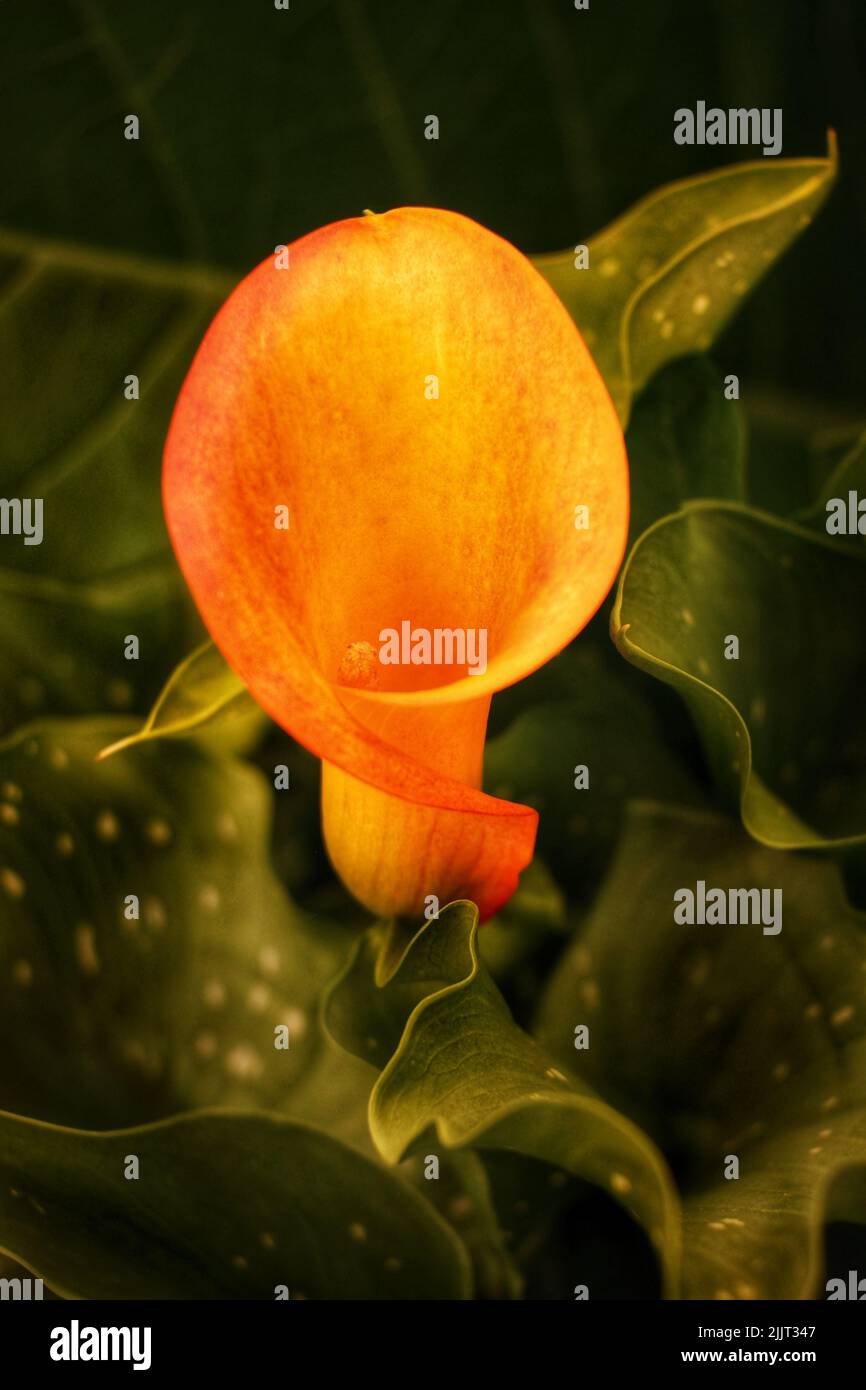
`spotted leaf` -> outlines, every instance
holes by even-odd
[[[270,795],[262,775],[236,761],[215,758],[186,741],[140,746],[99,764],[95,754],[125,731],[117,721],[51,721],[28,728],[0,750],[0,1106],[45,1120],[94,1128],[141,1122],[204,1104],[295,1106],[294,1114],[315,1119],[330,1103],[345,1123],[350,1107],[345,1089],[356,1080],[341,1063],[330,1087],[322,1088],[319,1067],[328,1048],[316,1025],[317,992],[337,968],[347,947],[343,932],[325,920],[313,921],[294,907],[269,866]]]
[[[68,1130],[0,1113],[0,1240],[9,1252],[64,1297],[98,1299],[451,1299],[468,1297],[471,1285],[469,1263],[463,1247],[446,1223],[403,1181],[324,1134],[273,1115],[205,1112],[110,1134]]]
[[[780,854],[756,845],[734,823],[715,815],[636,802],[630,813],[615,865],[594,910],[552,977],[540,1011],[538,1037],[563,1067],[647,1129],[665,1151],[683,1195],[684,1295],[693,1298],[775,1299],[821,1297],[823,1223],[828,1219],[860,1220],[866,1183],[866,916],[847,905],[837,869],[825,859]],[[728,914],[729,890],[765,890],[759,921],[752,901],[724,926],[674,922],[675,894],[684,888],[696,893],[698,881],[723,891]],[[574,1050],[574,1026],[588,1023],[590,1047]]]
[[[735,165],[670,184],[650,194],[588,242],[589,265],[583,270],[574,250],[535,258],[535,263],[565,302],[595,357],[624,424],[628,420],[633,398],[665,363],[692,352],[705,350],[714,342],[748,294],[775,261],[810,222],[828,194],[837,172],[836,138],[831,135],[826,159],[763,160]]]
[[[862,612],[866,597],[866,557],[857,545],[841,545],[824,535],[734,503],[695,502],[657,523],[638,540],[624,566],[610,624],[615,643],[627,659],[682,694],[697,724],[720,784],[755,839],[780,848],[830,848],[866,843],[866,748],[858,692],[866,676],[864,651],[838,616]]]

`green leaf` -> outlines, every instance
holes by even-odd
[[[825,478],[818,497],[810,507],[799,513],[797,519],[826,535],[828,517],[827,504],[831,499],[842,498],[847,508],[849,491],[856,491],[859,499],[866,498],[866,434],[861,434]],[[850,539],[857,543],[860,533],[858,532]]]
[[[540,855],[536,853],[533,859],[521,875],[517,890],[496,916],[487,922],[479,944],[481,956],[494,978],[499,982],[523,974],[526,965],[545,943],[567,931],[567,910],[564,895]]]
[[[237,739],[239,725],[242,744],[265,724],[265,717],[250,695],[243,681],[233,672],[212,642],[208,641],[183,660],[171,675],[142,728],[101,751],[101,759],[144,741],[208,730],[213,723],[219,723],[218,740],[224,745],[227,724],[230,737]]]
[[[866,597],[866,556],[855,546],[842,546],[825,536],[737,504],[696,502],[659,522],[638,540],[623,569],[610,625],[614,641],[625,658],[681,693],[696,722],[721,788],[740,810],[744,826],[758,841],[780,848],[829,849],[866,842],[866,736],[856,693],[866,673],[862,648],[838,616],[862,613]],[[726,638],[739,638],[739,659],[725,659]]]
[[[160,671],[186,651],[199,628],[169,547],[162,516],[159,481],[162,446],[172,405],[196,343],[219,301],[192,285],[171,287],[108,261],[96,267],[43,246],[27,246],[0,235],[0,413],[15,426],[4,431],[0,452],[0,489],[4,497],[43,501],[43,536],[40,544],[26,544],[24,534],[0,537],[0,633],[5,659],[0,680],[0,727],[5,731],[41,713],[146,710],[156,693]],[[123,381],[129,372],[140,377],[141,399],[126,400]],[[125,659],[126,638],[138,637],[138,659]]]
[[[560,884],[568,887],[572,901],[585,902],[597,888],[618,834],[624,807],[630,796],[655,795],[694,804],[703,800],[701,791],[673,747],[666,743],[658,717],[639,691],[619,670],[609,671],[580,650],[558,659],[556,685],[549,688],[558,698],[544,700],[519,714],[505,731],[488,743],[485,753],[484,786],[491,794],[531,805],[539,811],[538,850]],[[589,787],[577,789],[575,770],[583,765],[588,769]]]
[[[533,259],[570,311],[596,360],[624,426],[628,420],[633,399],[664,364],[686,354],[705,350],[717,339],[752,288],[815,216],[828,194],[837,172],[836,141],[831,131],[827,158],[753,161],[669,184],[644,198],[620,218],[589,240],[589,268],[576,269],[574,250]]]
[[[512,1020],[506,1004],[476,953],[477,909],[469,902],[452,903],[418,932],[385,982],[379,984],[386,933],[380,926],[365,933],[345,973],[325,998],[325,1023],[342,1046],[384,1068],[370,1098],[370,1128],[377,1147],[388,1162],[397,1163],[408,1155],[464,1148],[505,1149],[536,1158],[603,1186],[645,1226],[659,1254],[667,1289],[674,1290],[678,1277],[678,1227],[675,1197],[665,1164],[647,1137],[583,1083],[571,1082]]]
[[[95,755],[122,730],[116,721],[51,721],[29,728],[0,749],[0,1107],[60,1123],[95,1129],[140,1123],[201,1105],[257,1105],[314,1121],[341,1120],[358,1138],[369,1082],[365,1069],[346,1065],[323,1038],[317,1020],[318,993],[342,963],[352,936],[329,922],[297,911],[268,862],[273,794],[260,774],[239,762],[214,758],[187,741],[141,746],[100,764]],[[288,1049],[275,1048],[276,1026],[288,1027]],[[129,917],[129,894],[138,898],[138,917]]]
[[[471,1284],[466,1254],[449,1228],[408,1185],[326,1135],[274,1115],[206,1112],[109,1134],[68,1130],[0,1113],[0,1245],[65,1297],[97,1299],[274,1299],[277,1286],[287,1285],[290,1298],[436,1299],[468,1297]],[[138,1157],[139,1178],[124,1177],[130,1154]]]
[[[829,1214],[862,1220],[866,1156],[866,917],[847,905],[837,869],[826,860],[777,854],[755,844],[733,823],[715,815],[643,803],[632,807],[614,868],[586,925],[557,967],[542,1005],[537,1036],[558,1060],[649,1131],[671,1162],[683,1192],[685,1297],[782,1298],[816,1297],[821,1269],[822,1223]],[[766,935],[761,924],[679,925],[674,920],[675,892],[695,888],[700,879],[710,888],[780,890],[782,930]],[[589,1025],[591,1047],[577,1053],[571,1044],[576,1021]],[[835,1184],[852,1172],[860,1178],[859,1200]],[[739,1157],[739,1179],[724,1177],[726,1156]]]
[[[479,1155],[468,1149],[441,1155],[436,1180],[424,1175],[426,1166],[423,1159],[415,1163],[413,1176],[417,1188],[454,1230],[466,1249],[472,1263],[475,1299],[513,1300],[521,1297],[524,1285],[519,1269],[507,1246],[507,1239],[499,1220],[485,1163]]]
[[[852,419],[848,410],[802,396],[801,392],[776,390],[749,385],[746,397],[749,443],[748,502],[754,507],[825,530],[824,489],[835,473],[841,482],[846,474],[842,466],[847,455],[855,455],[857,445],[863,434],[863,420]]]
[[[738,402],[725,399],[723,378],[706,358],[692,357],[669,365],[660,372],[636,403],[626,437],[631,491],[630,538],[632,542],[655,521],[676,510],[684,502],[705,498],[745,501],[745,431]]]

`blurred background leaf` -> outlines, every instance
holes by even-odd
[[[518,1264],[508,1249],[509,1241],[494,1201],[494,1195],[485,1164],[477,1154],[467,1149],[438,1154],[438,1171],[435,1179],[424,1174],[429,1167],[423,1155],[413,1166],[413,1175],[418,1189],[452,1227],[465,1246],[473,1266],[475,1298],[486,1300],[514,1300],[523,1296],[525,1285]]]
[[[40,545],[27,545],[21,536],[3,535],[0,556],[0,629],[4,654],[0,677],[0,727],[5,731],[41,713],[146,710],[160,686],[163,670],[184,655],[200,630],[168,546],[161,510],[159,460],[169,413],[193,349],[218,301],[188,298],[163,286],[136,283],[102,270],[71,268],[38,251],[12,256],[0,231],[0,410],[7,423],[0,445],[0,488],[5,496],[44,500],[44,537]],[[141,400],[126,400],[123,383],[127,372],[140,375]],[[139,658],[125,660],[125,638],[138,637]]]
[[[567,893],[570,904],[585,906],[600,884],[618,834],[627,799],[642,795],[662,796],[697,805],[704,799],[700,784],[666,740],[658,718],[627,671],[611,670],[589,659],[578,643],[557,662],[557,698],[542,699],[517,715],[505,731],[489,741],[485,753],[485,787],[494,795],[532,805],[540,812],[538,849]],[[576,770],[586,767],[589,785],[577,788]]]
[[[688,357],[660,371],[637,403],[626,435],[631,490],[630,543],[663,516],[677,510],[683,502],[700,498],[746,500],[746,439],[742,413],[735,399],[726,399],[724,378],[706,357]]]
[[[575,938],[550,981],[536,1028],[542,1044],[562,1065],[645,1128],[663,1149],[684,1195],[685,1297],[799,1298],[816,1296],[822,1256],[822,1225],[830,1196],[835,1216],[862,1222],[866,1150],[866,938],[863,915],[848,906],[837,869],[826,861],[767,851],[719,816],[643,803],[633,806],[613,870],[583,931]],[[677,925],[673,920],[674,892],[702,879],[709,888],[766,888],[782,891],[782,931],[764,936],[761,924]],[[577,1022],[590,1026],[590,1048],[576,1052],[572,1040]],[[739,1178],[726,1180],[723,1168],[728,1154],[739,1156]],[[836,1192],[832,1185],[854,1169],[859,1182]]]
[[[827,505],[833,499],[843,499],[847,510],[850,490],[856,492],[860,499],[866,497],[866,435],[861,434],[843,453],[841,458],[823,480],[817,498],[811,505],[800,512],[797,519],[826,535],[829,515]],[[853,538],[856,543],[860,534],[859,530]]]

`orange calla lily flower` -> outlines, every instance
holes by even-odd
[[[628,521],[627,468],[622,434],[605,386],[572,320],[548,285],[516,248],[463,216],[437,209],[407,208],[335,223],[305,237],[261,264],[235,289],[206,334],[177,401],[165,451],[164,504],[173,546],[204,621],[221,652],[269,715],[322,760],[323,831],[334,867],[357,898],[378,914],[420,914],[427,898],[472,897],[487,918],[509,898],[533,853],[537,816],[533,809],[490,797],[479,789],[490,696],[545,663],[580,631],[608,593],[623,555]]]

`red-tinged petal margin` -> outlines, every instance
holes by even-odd
[[[623,437],[604,384],[568,313],[527,259],[505,241],[459,214],[411,207],[332,224],[265,261],[238,286],[212,323],[181,390],[166,444],[163,487],[167,524],[181,566],[214,642],[268,713],[323,761],[323,828],[333,864],[353,893],[378,914],[419,914],[428,898],[471,897],[486,919],[508,900],[532,854],[537,820],[534,810],[487,796],[479,788],[490,695],[533,671],[568,643],[596,611],[616,576],[628,531],[628,480]],[[449,665],[379,664],[380,634],[406,622],[414,629],[487,630],[487,670]],[[587,508],[588,527],[575,527],[576,508]]]

